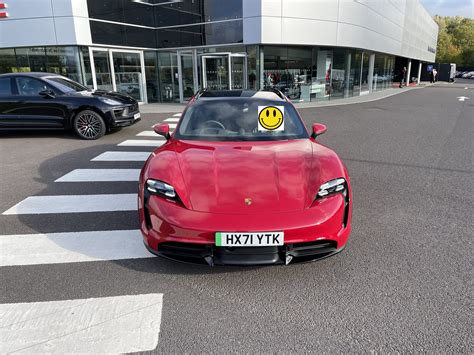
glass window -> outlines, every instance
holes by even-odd
[[[257,80],[259,76],[258,74],[259,70],[258,67],[259,59],[259,55],[258,46],[247,46],[247,65],[248,85],[248,89],[258,90],[259,86],[259,80]]]
[[[243,10],[242,0],[186,0],[179,2],[155,7],[156,26],[159,27],[180,25],[232,19],[238,19],[242,18],[242,8]]]
[[[159,102],[159,84],[158,69],[157,52],[153,51],[145,51],[144,54],[145,70],[147,97],[149,103],[155,102]]]
[[[234,21],[218,23],[211,23],[203,25],[183,26],[157,30],[157,44],[158,48],[169,48],[189,46],[211,45],[237,43],[243,43],[243,37],[242,20],[237,21]]]
[[[370,53],[366,52],[362,52],[362,61],[361,82],[361,94],[363,93],[367,93],[369,90],[369,61]]]
[[[361,89],[360,85],[361,79],[361,68],[362,52],[356,49],[353,53],[353,63],[351,66],[351,76],[354,78],[353,95],[357,96],[360,95],[360,91]]]
[[[78,92],[88,90],[88,88],[78,83],[68,79],[59,77],[52,77],[50,78],[46,78],[45,80],[57,88],[61,91],[66,93],[69,92]]]
[[[36,96],[40,94],[38,93],[44,90],[50,89],[45,83],[39,80],[33,78],[25,77],[16,77],[16,82],[19,94],[23,96]]]
[[[123,0],[99,0],[101,1],[93,0],[88,0],[87,2],[89,17],[92,18],[100,19],[118,22],[123,22]]]
[[[47,72],[60,74],[61,75],[66,76],[72,80],[77,81],[81,81],[81,69],[79,60],[79,56],[77,47],[46,47],[47,65]]]
[[[0,96],[8,96],[12,95],[11,86],[11,79],[9,78],[0,78]]]
[[[19,72],[46,72],[47,68],[45,47],[35,47],[33,48],[19,48],[15,49],[17,60],[17,66]]]
[[[266,99],[242,98],[238,97],[225,100],[206,100],[198,101],[187,109],[185,114],[175,134],[177,139],[196,140],[225,141],[257,141],[280,140],[308,138],[307,132],[293,106],[286,102],[279,102],[277,106],[283,106],[283,114],[280,116],[283,121],[283,130],[260,130],[258,127],[259,106],[274,106],[276,102]],[[273,109],[274,117],[276,111]]]
[[[373,91],[379,91],[384,89],[387,87],[388,79],[385,74],[385,68],[388,57],[384,55],[380,54],[376,54],[375,57],[374,64],[373,81],[372,85]]]
[[[15,53],[14,49],[0,49],[0,74],[5,73],[17,72],[16,71],[16,60]]]
[[[159,68],[160,90],[161,102],[179,102],[179,90],[178,75],[177,56],[176,52],[158,52]]]
[[[166,0],[167,4],[152,6],[142,3],[129,0],[88,0],[88,9],[90,18],[154,27],[160,27],[192,24],[231,19],[237,19],[242,18],[242,0],[182,0],[171,4]],[[150,3],[160,3],[152,1]]]
[[[113,52],[113,63],[115,75],[115,79],[117,91],[129,95],[138,101],[144,101],[141,66],[139,53]]]
[[[124,31],[126,26],[108,23],[99,22],[93,21],[89,21],[91,30],[92,42],[96,44],[107,44],[125,46],[125,35]]]
[[[82,70],[81,71],[81,78],[80,82],[90,88],[93,88],[93,81],[91,69],[91,63],[90,58],[89,51],[87,47],[80,47],[79,50],[79,56]]]
[[[333,49],[333,62],[331,76],[331,98],[339,98],[344,97],[345,88],[348,83],[346,81],[346,73],[347,67],[346,49]]]
[[[264,87],[272,87],[280,90],[291,99],[304,99],[309,101],[310,97],[311,81],[311,68],[312,56],[310,48],[294,47],[285,47],[265,46],[263,50],[264,52]]]

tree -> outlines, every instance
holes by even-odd
[[[437,49],[436,62],[443,63],[455,63],[459,66],[474,66],[474,20],[458,16],[454,17],[443,17],[435,15],[434,19],[439,27],[439,31]]]

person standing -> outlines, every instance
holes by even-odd
[[[437,70],[433,68],[432,73],[433,79],[433,83],[436,83],[437,79]]]
[[[405,81],[407,71],[406,67],[403,67],[402,71],[401,72],[401,76],[400,83],[399,87],[402,88]]]

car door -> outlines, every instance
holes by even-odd
[[[63,128],[67,117],[67,108],[60,95],[49,85],[40,79],[24,76],[17,76],[15,79],[16,90],[18,93],[18,102],[15,111],[18,117],[18,122],[20,127],[41,128]],[[44,90],[50,90],[53,95],[44,95]]]
[[[14,126],[17,122],[17,116],[15,112],[15,108],[18,101],[18,96],[13,95],[12,84],[12,77],[5,77],[0,79],[0,128],[6,128]]]

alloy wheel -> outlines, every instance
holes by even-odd
[[[97,115],[87,113],[83,113],[77,118],[76,123],[76,128],[79,134],[85,138],[92,139],[96,137],[101,135],[102,129],[103,129],[101,119],[96,116]]]

